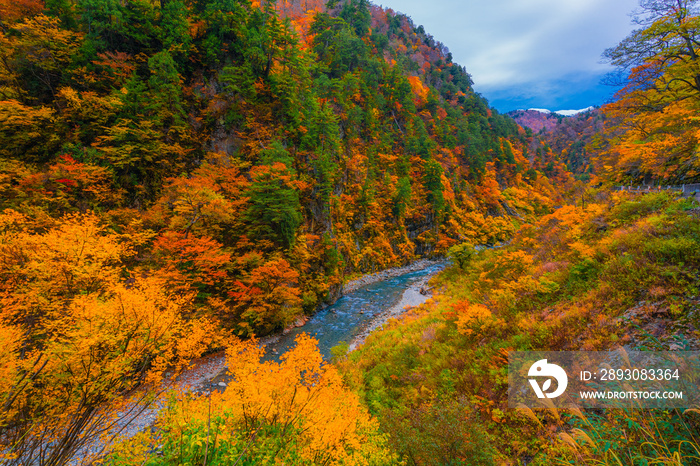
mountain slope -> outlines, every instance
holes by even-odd
[[[598,151],[593,145],[594,139],[600,134],[604,127],[606,117],[599,109],[589,108],[569,116],[553,113],[544,112],[532,109],[525,111],[520,110],[507,113],[519,124],[537,133],[528,147],[532,162],[535,167],[545,173],[551,173],[555,164],[564,163],[566,170],[576,174],[577,178],[588,179],[593,171],[591,157],[597,155]]]
[[[662,192],[643,196],[599,193],[595,203],[563,207],[520,230],[506,247],[472,251],[433,281],[437,296],[371,335],[362,346],[338,363],[349,384],[363,397],[371,412],[377,416],[397,451],[421,465],[458,458],[470,464],[602,464],[612,450],[624,464],[642,464],[660,459],[682,458],[679,464],[693,464],[697,449],[697,415],[677,410],[623,409],[596,410],[560,409],[509,409],[508,358],[511,351],[609,351],[623,346],[630,351],[695,351],[698,347],[698,277],[700,222],[698,202]],[[574,442],[567,439],[572,429],[582,429]]]
[[[514,119],[517,123],[525,128],[529,128],[532,132],[537,133],[544,131],[551,131],[563,118],[563,116],[549,111],[545,112],[537,109],[530,109],[528,110],[517,110],[506,113],[507,115]]]
[[[217,265],[217,281],[202,277],[203,269],[187,271],[202,295],[223,300],[227,322],[242,321],[244,329],[267,332],[282,325],[303,309],[309,312],[349,274],[403,263],[423,254],[443,253],[460,238],[486,244],[504,239],[514,228],[505,215],[520,210],[520,215],[545,210],[555,195],[546,179],[538,176],[522,153],[529,140],[509,118],[497,114],[472,88],[468,73],[452,61],[449,51],[407,18],[359,0],[324,5],[295,2],[259,5],[243,1],[190,3],[173,0],[160,7],[137,1],[119,5],[100,5],[88,18],[86,5],[52,6],[46,12],[17,21],[3,37],[8,51],[3,84],[8,100],[3,101],[4,114],[13,116],[2,129],[3,173],[23,185],[34,175],[32,197],[7,196],[3,206],[29,212],[26,207],[62,202],[50,214],[56,215],[99,208],[118,229],[131,219],[143,217],[145,230],[155,233],[153,266],[170,264],[182,270],[186,260],[176,252],[182,242],[207,244],[231,259]],[[278,302],[286,316],[275,317],[279,309],[248,311],[258,305],[245,298],[267,262],[290,270],[288,285],[297,291]],[[71,188],[81,183],[118,193],[107,202]],[[25,53],[32,46],[54,58],[52,63],[33,61]],[[568,182],[565,172],[549,172],[560,184]],[[532,190],[540,195],[536,204],[524,201]],[[77,179],[99,169],[103,178]],[[117,16],[131,19],[128,25],[110,20]]]

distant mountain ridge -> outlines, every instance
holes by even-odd
[[[595,135],[602,130],[605,117],[599,110],[593,107],[587,109],[579,110],[567,116],[559,112],[555,113],[540,109],[518,110],[507,113],[513,119],[522,127],[530,130],[536,135],[532,139],[528,149],[532,162],[547,175],[550,162],[560,161],[564,163],[569,171],[577,175],[584,175],[592,173],[590,162],[589,146]]]
[[[551,131],[558,123],[563,116],[553,113],[546,113],[538,109],[531,109],[527,110],[517,110],[506,113],[522,127],[531,129],[535,133],[539,133],[542,131]]]
[[[520,125],[526,128],[530,128],[533,132],[538,133],[544,130],[548,132],[551,131],[561,122],[562,118],[577,115],[595,110],[595,108],[591,106],[586,108],[577,110],[567,110],[551,111],[547,109],[532,108],[525,110],[522,109],[509,112],[506,114],[512,118]]]

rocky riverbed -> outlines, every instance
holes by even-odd
[[[431,277],[427,277],[422,280],[413,284],[405,290],[399,302],[375,317],[366,327],[362,328],[356,337],[349,344],[349,351],[353,351],[363,344],[366,338],[374,331],[381,328],[389,319],[398,317],[412,307],[416,307],[424,303],[432,296],[432,292],[427,283]]]
[[[355,291],[361,287],[402,275],[427,268],[439,262],[434,260],[425,259],[421,259],[406,266],[387,269],[371,274],[365,275],[357,279],[350,281],[343,286],[343,295]]]

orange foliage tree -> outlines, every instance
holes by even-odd
[[[700,85],[700,58],[697,53],[697,45],[700,40],[700,18],[694,0],[644,2],[642,12],[645,16],[637,19],[645,27],[635,31],[617,46],[606,50],[605,57],[613,64],[629,72],[625,86],[617,93],[615,102],[604,107],[604,112],[613,118],[608,126],[608,146],[597,162],[601,174],[609,180],[635,184],[656,181],[663,183],[686,183],[700,178],[700,159],[697,155],[700,131],[696,115],[699,109]]]
[[[296,315],[301,313],[301,302],[298,284],[299,275],[284,258],[278,258],[269,260],[256,266],[239,281],[235,282],[233,290],[228,293],[234,300],[233,305],[241,321],[239,325],[241,334],[252,334],[256,329],[266,334],[277,328],[283,327],[290,323]]]
[[[126,280],[122,264],[145,239],[107,232],[94,214],[65,216],[46,232],[34,232],[30,220],[15,211],[7,210],[0,217],[0,332],[5,338],[1,355],[3,376],[0,412],[1,448],[10,464],[62,465],[76,455],[87,455],[83,448],[99,439],[106,445],[115,434],[110,430],[116,418],[131,416],[149,402],[148,398],[141,399],[125,411],[121,411],[124,395],[144,383],[151,385],[161,380],[165,370],[182,368],[191,358],[199,356],[216,337],[215,329],[204,322],[187,322],[182,315],[191,305],[192,295],[168,293],[164,281],[155,277]]]

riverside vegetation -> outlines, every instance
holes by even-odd
[[[700,306],[698,282],[700,227],[700,205],[692,199],[677,200],[665,193],[642,196],[600,194],[597,201],[582,207],[564,207],[519,230],[506,247],[482,251],[438,277],[439,293],[431,303],[417,308],[385,330],[371,335],[362,346],[338,364],[351,387],[362,396],[371,412],[377,416],[396,449],[414,464],[496,464],[531,460],[531,464],[692,464],[698,457],[699,412],[627,411],[610,410],[604,413],[515,411],[507,409],[507,364],[509,351],[554,350],[608,350],[622,345],[641,350],[697,350]]]
[[[362,0],[329,1],[169,0],[0,0],[0,375],[0,455],[6,464],[88,464],[100,456],[105,464],[519,464],[691,464],[699,458],[697,412],[516,412],[505,410],[506,352],[519,349],[608,349],[624,343],[641,348],[696,348],[700,227],[695,201],[666,194],[631,195],[606,191],[611,183],[698,181],[698,17],[695,1],[642,0],[642,28],[605,55],[631,76],[613,104],[607,105],[585,152],[577,139],[558,154],[541,138],[490,108],[448,50],[408,17]],[[261,362],[255,336],[270,335],[335,298],[348,278],[447,253],[456,264],[436,279],[437,296],[367,338],[365,345],[346,356],[339,347],[332,364],[324,363],[313,339],[303,334],[279,362]],[[161,382],[203,354],[225,348],[232,381],[222,393],[161,393]],[[114,430],[127,407],[147,407],[157,399],[165,404],[153,429],[122,440]],[[500,243],[508,246],[476,252],[471,246]],[[106,448],[96,452],[86,448],[97,442]]]

